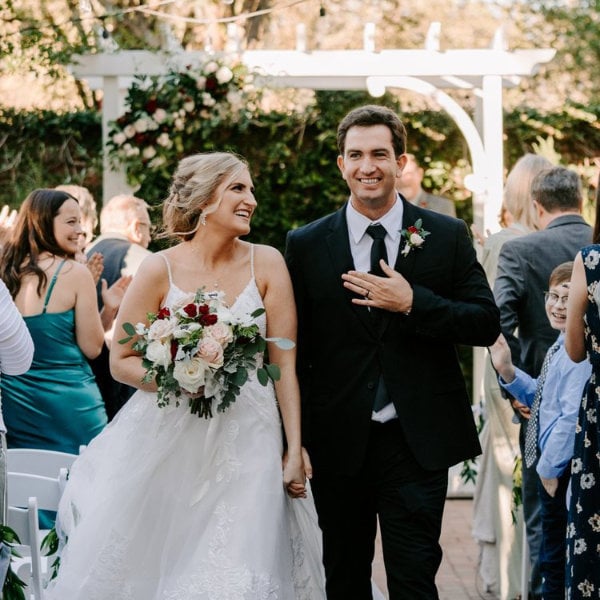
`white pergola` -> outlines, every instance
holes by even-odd
[[[502,88],[516,85],[521,78],[534,75],[539,65],[551,61],[556,51],[552,49],[542,49],[507,51],[500,36],[496,37],[491,49],[466,49],[439,51],[433,23],[425,50],[374,50],[372,27],[365,26],[365,48],[360,50],[305,51],[301,48],[296,50],[251,50],[238,53],[241,61],[251,70],[260,73],[263,84],[275,87],[306,88],[316,90],[349,90],[366,89],[374,96],[381,96],[389,87],[410,90],[432,100],[452,117],[463,134],[469,149],[472,171],[464,183],[473,193],[474,223],[482,231],[498,229],[497,217],[501,207],[503,184],[503,119]],[[146,51],[118,51],[77,57],[71,69],[75,77],[87,80],[92,89],[103,89],[102,118],[103,144],[106,145],[110,122],[123,114],[125,94],[135,75],[160,75],[177,66],[200,62],[209,55],[204,52],[154,53]],[[103,201],[128,188],[123,173],[113,170],[105,156],[103,182]],[[474,116],[470,115],[443,90],[470,90],[476,99]]]

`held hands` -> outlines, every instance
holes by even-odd
[[[382,309],[392,312],[409,313],[412,308],[413,300],[413,289],[403,276],[381,260],[380,265],[386,276],[382,277],[359,271],[350,271],[342,275],[344,287],[356,293],[360,297],[351,299],[354,304]]]
[[[304,498],[307,496],[306,489],[306,479],[312,479],[312,466],[306,449],[302,446],[300,454],[290,454],[286,451],[282,459],[283,467],[283,482],[288,494],[292,498]]]

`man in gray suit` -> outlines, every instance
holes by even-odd
[[[417,206],[429,209],[439,213],[455,217],[456,215],[454,202],[447,198],[428,193],[422,188],[422,182],[424,174],[424,169],[419,165],[415,155],[406,153],[407,160],[406,165],[398,179],[397,189],[408,201]]]
[[[575,172],[563,167],[554,167],[540,172],[532,182],[531,194],[540,230],[508,241],[503,245],[499,256],[497,276],[494,287],[494,295],[501,314],[502,331],[510,345],[514,363],[533,377],[538,377],[546,353],[556,337],[556,331],[551,328],[545,312],[544,295],[551,271],[560,263],[573,260],[580,248],[591,243],[592,229],[581,216],[582,202],[582,188],[580,178]],[[541,596],[541,582],[539,574],[538,561],[544,558],[541,554],[541,523],[535,464],[527,469],[523,463],[523,507],[532,565],[531,590],[536,598]],[[521,427],[520,438],[522,455],[529,414],[528,409],[512,401],[520,416]]]

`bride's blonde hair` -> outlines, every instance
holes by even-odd
[[[215,197],[220,186],[233,180],[244,169],[248,169],[248,164],[243,158],[235,154],[227,152],[213,152],[193,155],[185,158],[180,161],[173,177],[168,196],[163,204],[163,222],[164,230],[163,237],[177,237],[185,241],[191,240],[199,227],[205,222],[207,215],[217,210],[223,197]]]

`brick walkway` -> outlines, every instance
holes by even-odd
[[[478,547],[471,535],[472,523],[472,498],[448,499],[446,503],[442,528],[441,543],[444,555],[436,580],[441,600],[494,600],[494,596],[484,593],[477,575]],[[387,590],[380,546],[378,544],[373,570],[373,577],[377,585],[387,598]]]

